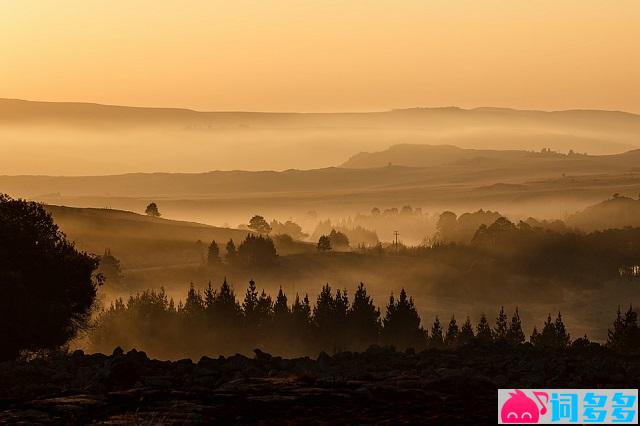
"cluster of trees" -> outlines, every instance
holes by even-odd
[[[376,245],[379,241],[378,236],[376,232],[366,228],[351,218],[347,218],[334,223],[329,219],[318,222],[310,238],[314,241],[318,241],[320,237],[324,235],[328,236],[333,231],[345,235],[349,246],[355,246],[362,245],[371,246]]]
[[[269,224],[271,231],[273,235],[286,235],[290,236],[294,240],[303,240],[308,237],[308,234],[304,233],[301,226],[294,222],[289,220],[283,223],[276,220],[272,220]]]
[[[269,266],[275,263],[277,259],[277,252],[273,241],[270,237],[259,234],[248,234],[241,244],[237,248],[233,239],[229,240],[225,246],[226,250],[225,258],[226,262],[234,266],[253,267],[264,267]],[[208,247],[207,256],[207,263],[210,267],[221,263],[220,248],[214,239]]]
[[[389,208],[382,210],[377,207],[373,207],[370,212],[372,216],[392,216],[400,214],[401,215],[422,215],[422,208],[414,208],[410,205],[406,205],[399,209],[395,207]]]
[[[446,325],[437,316],[429,330],[424,329],[413,301],[402,289],[397,298],[391,294],[383,316],[361,282],[350,300],[346,290],[333,290],[328,284],[323,287],[312,306],[307,295],[300,297],[297,293],[292,304],[281,288],[274,299],[263,290],[259,292],[254,281],[250,282],[242,301],[238,302],[233,289],[225,280],[218,290],[210,285],[202,293],[191,286],[184,302],[174,303],[163,291],[147,291],[130,297],[128,301],[118,299],[99,315],[92,337],[93,350],[110,351],[114,346],[138,347],[157,355],[175,357],[220,353],[250,352],[256,347],[283,355],[313,355],[322,350],[329,352],[363,350],[374,344],[394,346],[399,349],[454,348],[471,344],[499,344],[511,346],[524,344],[526,340],[517,307],[510,319],[501,307],[493,327],[484,314],[474,328],[468,316],[460,327],[454,315]],[[586,336],[572,342],[559,312],[554,322],[550,315],[539,333],[535,327],[529,341],[530,345],[546,350],[559,350],[567,347],[590,344]],[[631,308],[623,318],[619,313],[606,345],[615,350],[640,350],[640,344],[636,313]]]
[[[594,282],[615,278],[619,273],[620,268],[637,265],[640,257],[640,247],[637,243],[640,237],[640,228],[612,229],[585,234],[578,232],[561,232],[534,226],[522,221],[516,224],[503,217],[488,226],[481,226],[473,237],[471,245],[492,257],[505,271],[510,269],[529,276],[574,279],[578,277],[585,283],[584,278],[588,277]]]
[[[287,222],[280,222],[274,219],[270,223],[262,215],[253,215],[246,226],[247,229],[260,235],[268,235],[270,234],[275,236],[282,235],[287,235],[294,240],[302,240],[309,236],[305,233],[304,233],[301,226],[290,220],[285,221]]]
[[[327,235],[321,235],[318,240],[317,247],[318,251],[341,250],[347,250],[350,248],[349,244],[349,240],[346,234],[343,233],[334,229]]]
[[[638,315],[631,305],[628,310],[623,315],[619,307],[618,309],[616,318],[614,321],[613,328],[608,330],[607,346],[615,350],[622,352],[636,351],[640,349],[640,328],[638,324]]]
[[[450,211],[444,211],[439,217],[436,226],[436,234],[434,240],[438,242],[450,243],[454,242],[459,243],[468,243],[473,237],[480,226],[491,224],[502,216],[497,212],[487,210],[487,211],[481,209],[473,213],[465,213],[458,216],[454,213]]]

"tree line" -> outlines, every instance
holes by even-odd
[[[362,351],[373,345],[393,346],[401,350],[410,349],[421,350],[430,348],[453,349],[473,344],[496,344],[510,347],[527,344],[546,350],[561,350],[568,347],[594,345],[586,336],[572,340],[559,313],[555,319],[549,316],[540,329],[535,327],[527,342],[517,307],[510,317],[501,307],[494,321],[483,315],[475,326],[467,316],[460,326],[454,315],[447,323],[437,317],[428,329],[424,328],[412,298],[402,289],[397,296],[391,294],[383,313],[375,305],[364,284],[360,283],[350,299],[346,290],[333,290],[329,284],[324,285],[312,304],[308,296],[296,294],[292,302],[281,288],[275,298],[263,291],[258,291],[255,281],[250,281],[243,298],[239,301],[231,285],[225,280],[218,289],[209,284],[202,293],[191,284],[185,300],[176,303],[162,290],[149,290],[130,296],[128,300],[117,299],[99,315],[90,337],[93,350],[110,351],[116,346],[141,348],[158,356],[178,357],[217,353],[225,354],[248,353],[257,348],[287,356],[313,355],[319,352]],[[619,310],[605,346],[618,351],[640,351],[640,334],[636,312],[630,307],[624,314]]]

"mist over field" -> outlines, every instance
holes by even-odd
[[[496,307],[519,308],[526,336],[549,313],[561,311],[575,336],[587,335],[598,342],[607,340],[607,315],[636,298],[637,282],[619,278],[624,268],[634,268],[636,259],[622,252],[596,272],[578,269],[567,275],[539,251],[559,250],[575,238],[585,238],[579,262],[587,262],[601,250],[616,250],[633,234],[631,230],[602,239],[597,232],[636,226],[640,180],[640,151],[634,148],[640,134],[640,118],[632,114],[598,111],[541,112],[483,108],[471,110],[453,108],[400,110],[380,113],[320,114],[201,113],[189,110],[116,107],[87,104],[42,103],[4,100],[0,131],[10,136],[3,158],[6,173],[0,177],[0,188],[9,195],[42,201],[62,231],[82,250],[101,256],[107,282],[99,290],[93,326],[73,343],[90,351],[108,351],[110,345],[145,348],[155,357],[205,356],[209,348],[193,345],[171,350],[151,342],[125,322],[102,338],[113,304],[139,297],[149,290],[160,291],[175,305],[187,302],[190,285],[200,295],[227,280],[240,302],[251,279],[274,300],[280,289],[290,300],[307,295],[313,303],[325,283],[351,297],[361,281],[380,310],[404,289],[412,298],[425,329],[434,318],[495,316]],[[272,241],[275,258],[234,261],[226,246],[230,240],[239,248],[256,232]],[[495,226],[503,216],[513,225],[513,235],[498,252],[482,243],[482,227]],[[346,242],[330,237],[332,245],[328,253],[319,250],[321,238],[342,234]],[[256,231],[249,220],[258,214],[270,228]],[[227,342],[216,350],[234,354],[243,344]],[[294,355],[310,350],[293,343],[282,354]],[[552,269],[543,275],[529,269],[538,261]],[[160,217],[147,214],[150,203],[156,204]],[[218,251],[215,260],[208,254],[213,240]],[[64,148],[47,150],[49,142]]]
[[[0,424],[219,425],[376,425],[391,424],[476,425],[498,423],[638,423],[637,388],[640,381],[640,84],[640,1],[549,0],[397,1],[200,0],[115,2],[84,0],[23,0],[3,3],[0,28]]]
[[[455,145],[462,148],[539,150],[546,148],[565,153],[570,151],[593,154],[617,154],[639,147],[640,117],[630,113],[592,110],[573,110],[552,112],[493,108],[417,108],[365,113],[293,113],[205,112],[183,109],[159,108],[139,108],[77,103],[40,102],[0,99],[0,166],[3,174],[86,175],[101,175],[137,172],[205,172],[215,170],[274,170],[323,168],[342,164],[351,156],[362,151],[380,151],[397,144]]]

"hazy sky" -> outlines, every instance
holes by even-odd
[[[415,106],[495,106],[544,109],[595,108],[640,112],[640,0],[595,1],[591,0],[346,0],[340,1],[318,0],[231,0],[217,1],[103,0],[0,0],[0,97],[58,101],[87,101],[113,104],[191,107],[204,110],[322,111],[375,110]]]

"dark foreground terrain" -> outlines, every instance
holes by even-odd
[[[113,424],[244,424],[248,423],[271,424],[473,424],[496,423],[497,388],[590,388],[599,387],[636,388],[640,382],[640,356],[617,355],[597,345],[575,347],[559,352],[542,352],[527,344],[517,348],[472,346],[453,351],[428,350],[420,353],[402,352],[372,346],[366,353],[340,353],[331,357],[323,353],[317,358],[282,359],[257,350],[254,359],[238,355],[227,358],[171,361],[150,360],[143,352],[115,350],[111,356],[101,354],[87,355],[79,351],[69,355],[0,364],[0,423]]]

